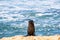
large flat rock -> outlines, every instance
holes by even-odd
[[[60,40],[60,36],[58,35],[54,35],[56,36],[25,36],[27,37],[23,36],[19,36],[7,37],[1,38],[0,40]]]

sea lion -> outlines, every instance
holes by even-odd
[[[35,36],[35,29],[33,20],[29,20],[28,25],[28,30],[27,31],[28,35],[26,36]]]

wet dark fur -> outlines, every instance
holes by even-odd
[[[31,20],[27,23],[29,23],[28,26],[27,34],[29,34],[26,36],[35,36],[35,29],[33,20]]]

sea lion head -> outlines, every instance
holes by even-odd
[[[32,25],[30,26],[34,27],[34,23],[33,20],[31,20],[30,19],[29,24],[28,26]]]

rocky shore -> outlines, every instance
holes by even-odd
[[[60,35],[57,35],[53,36],[18,36],[8,37],[4,37],[0,39],[1,40],[60,40]]]

